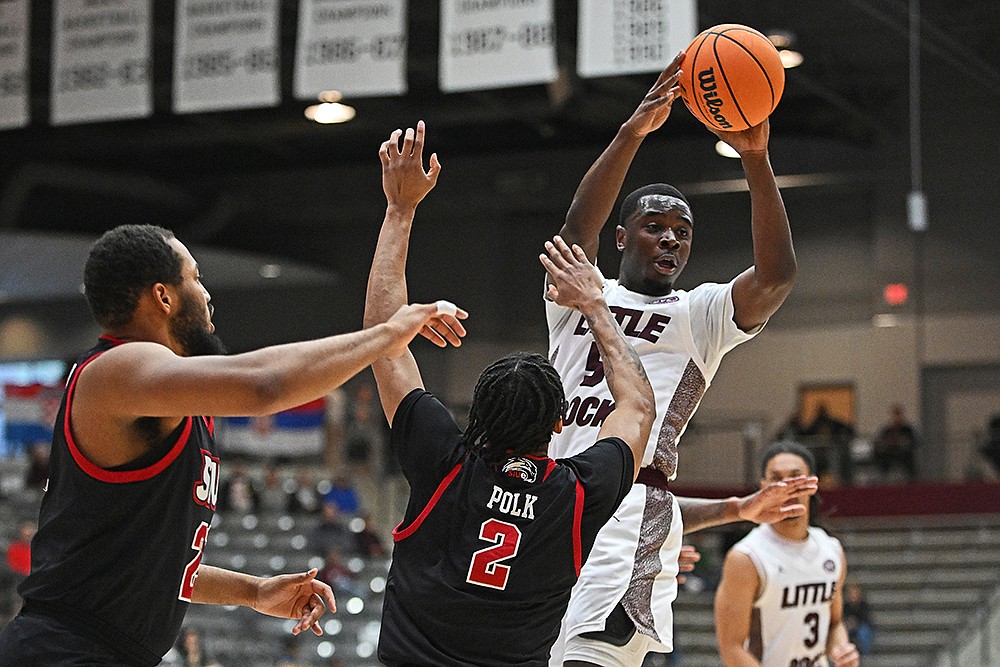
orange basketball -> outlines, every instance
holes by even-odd
[[[705,125],[718,130],[739,131],[760,123],[770,115],[779,102],[784,86],[784,70],[777,50],[763,34],[747,26],[736,24],[721,24],[703,31],[687,47],[680,84],[683,99],[689,110]]]

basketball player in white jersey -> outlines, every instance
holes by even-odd
[[[605,298],[643,362],[656,395],[657,415],[637,482],[609,523],[602,529],[576,586],[549,665],[639,666],[647,652],[672,651],[672,602],[675,597],[682,533],[737,520],[775,521],[782,511],[760,511],[754,497],[714,501],[676,498],[666,488],[677,471],[677,442],[715,374],[725,353],[754,336],[783,302],[795,281],[796,263],[788,221],[768,158],[769,127],[767,121],[743,132],[715,132],[740,154],[750,192],[754,264],[726,284],[706,283],[687,291],[674,289],[674,282],[688,261],[697,224],[687,200],[673,187],[661,184],[646,186],[630,194],[622,204],[615,239],[621,255],[618,280],[605,280]],[[644,138],[664,124],[677,97],[683,51],[676,57],[583,178],[559,235],[583,248],[591,261],[596,261],[600,232],[609,219],[633,158]],[[569,310],[547,302],[550,357],[563,379],[568,402],[562,431],[551,443],[553,457],[573,456],[589,445],[613,406],[597,350],[584,322]],[[802,478],[790,484],[815,487],[815,479]],[[785,515],[805,512],[785,506]]]
[[[842,589],[846,574],[846,562],[840,542],[822,529],[809,524],[808,514],[757,527],[731,549],[725,560],[722,577],[715,599],[716,630],[720,654],[726,667],[858,667],[860,654],[850,641],[842,617]],[[771,447],[764,455],[761,484],[809,473],[813,470],[813,456],[807,449],[794,443],[782,442]]]

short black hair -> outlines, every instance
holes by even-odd
[[[172,231],[152,225],[122,225],[104,233],[91,247],[84,269],[84,290],[91,310],[98,323],[104,328],[116,328],[126,325],[133,316],[141,291],[156,283],[179,285],[182,281],[182,258],[167,242],[175,237]]]
[[[504,357],[494,362],[483,371],[476,385],[464,439],[466,448],[491,463],[499,463],[513,456],[536,453],[544,448],[551,438],[553,429],[562,415],[565,403],[565,395],[559,374],[545,357],[537,353],[519,352]]]
[[[625,227],[628,220],[637,210],[639,201],[643,196],[659,194],[678,198],[685,203],[690,211],[691,207],[685,196],[676,187],[663,183],[656,183],[641,187],[635,190],[626,197],[623,202],[620,210],[619,225]]]
[[[765,478],[767,466],[772,459],[781,454],[786,453],[794,455],[803,459],[807,465],[808,469],[808,474],[814,474],[816,469],[815,455],[808,448],[796,442],[789,440],[782,440],[771,445],[764,453],[761,459],[760,467],[761,479]]]

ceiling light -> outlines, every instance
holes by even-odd
[[[766,38],[778,49],[790,47],[794,40],[794,36],[789,31],[775,29],[768,31]]]
[[[343,97],[342,92],[335,90],[327,90],[321,92],[318,96],[319,102],[332,103],[340,102]]]
[[[715,145],[715,149],[718,155],[729,158],[739,158],[740,154],[727,143],[719,139]]]
[[[344,104],[333,102],[324,102],[319,104],[310,106],[306,108],[305,113],[306,118],[322,124],[342,123],[352,120],[356,114],[355,108]]]
[[[789,49],[781,49],[779,52],[779,56],[783,66],[786,69],[790,69],[801,65],[804,59],[803,55],[797,51]]]
[[[279,277],[282,272],[282,268],[280,264],[269,263],[261,265],[259,272],[260,276],[266,279],[274,279]]]
[[[873,326],[880,328],[888,328],[895,327],[900,325],[900,321],[899,317],[893,314],[883,313],[881,314],[876,314],[873,318]]]

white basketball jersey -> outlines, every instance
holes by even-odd
[[[759,659],[763,667],[827,667],[826,648],[830,624],[831,600],[839,584],[843,566],[842,547],[838,540],[817,527],[810,527],[808,538],[801,542],[788,540],[782,537],[769,524],[756,527],[732,549],[750,556],[761,580],[761,592],[754,605],[747,649]]]
[[[705,283],[690,291],[677,290],[660,297],[635,293],[618,284],[617,280],[604,280],[605,298],[629,342],[640,356],[655,394],[657,414],[642,465],[654,467],[672,480],[676,474],[678,441],[716,372],[724,354],[758,332],[744,333],[733,323],[732,284]],[[577,312],[546,301],[549,336],[550,359],[562,378],[566,393],[567,405],[563,430],[553,438],[548,453],[554,458],[568,457],[583,451],[595,442],[601,426],[614,407],[596,343],[586,324],[585,318]]]

